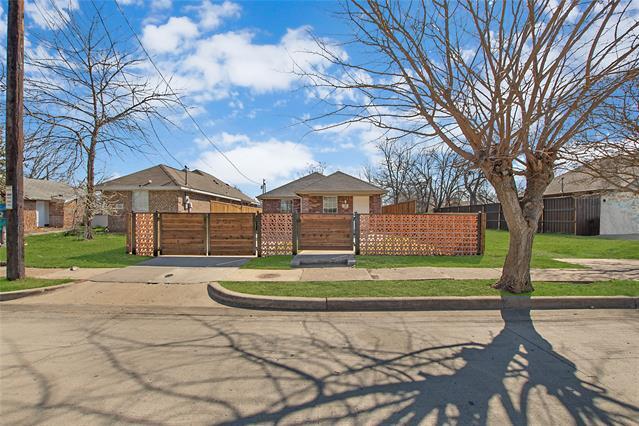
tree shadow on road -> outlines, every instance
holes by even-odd
[[[465,425],[494,423],[529,424],[633,424],[639,413],[637,405],[611,397],[605,386],[588,381],[572,362],[560,354],[536,329],[529,310],[502,310],[503,328],[488,341],[463,341],[450,336],[430,335],[422,328],[425,322],[411,322],[398,315],[391,330],[380,330],[381,325],[366,322],[368,317],[332,317],[328,315],[295,314],[290,320],[302,324],[293,329],[274,330],[256,320],[250,328],[241,324],[245,317],[180,317],[187,322],[179,339],[173,331],[149,337],[141,333],[134,336],[108,324],[85,330],[92,355],[108,369],[109,379],[106,385],[87,386],[81,393],[67,394],[65,399],[55,395],[56,384],[23,356],[19,357],[24,374],[35,374],[45,398],[40,398],[35,409],[48,415],[38,417],[52,422],[56,414],[72,413],[109,419],[105,406],[117,406],[111,417],[115,422],[133,420],[157,424],[171,424],[181,420],[177,415],[189,407],[195,412],[207,414],[208,424],[288,424],[345,422],[363,424],[454,424]],[[142,404],[149,400],[163,401],[151,410]],[[114,404],[104,404],[105,399],[114,398]],[[389,345],[388,338],[398,343]]]

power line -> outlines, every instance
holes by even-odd
[[[253,180],[240,170],[238,166],[213,142],[203,130],[199,124],[192,115],[189,110],[174,90],[173,90],[163,74],[153,60],[141,41],[121,7],[118,1],[114,0],[117,8],[135,38],[148,59],[168,89],[182,107],[187,115],[194,124],[197,130],[202,134],[205,139],[216,151],[220,153],[223,157],[239,174],[252,183],[259,185],[257,181]]]

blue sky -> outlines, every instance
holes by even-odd
[[[119,0],[128,18],[144,44],[164,73],[172,78],[172,87],[183,94],[183,100],[190,106],[197,120],[206,132],[246,175],[256,182],[266,179],[269,190],[298,176],[309,163],[320,161],[327,163],[329,172],[337,169],[357,174],[364,164],[373,161],[374,152],[370,142],[376,138],[376,132],[365,128],[316,133],[297,123],[299,119],[322,114],[328,107],[317,99],[319,95],[291,72],[295,63],[327,68],[328,63],[307,52],[316,48],[309,33],[333,41],[343,40],[349,28],[335,13],[341,7],[335,2],[277,2],[265,1],[237,2],[231,1]],[[179,161],[179,165],[156,145],[157,152],[143,155],[133,153],[122,158],[99,157],[98,171],[104,176],[119,176],[159,163],[203,169],[255,196],[260,192],[259,186],[242,177],[205,141],[188,120],[176,112],[174,116],[179,122],[179,128],[162,133],[163,142]],[[38,15],[54,1],[61,7],[71,9],[76,13],[93,13],[91,1],[38,0],[40,8],[36,8],[32,0],[26,0],[27,48],[31,47],[28,31],[46,31],[45,23]],[[135,42],[112,1],[99,3],[110,28],[120,37]],[[3,2],[0,25],[6,25],[7,2]],[[353,55],[345,49],[344,54]]]

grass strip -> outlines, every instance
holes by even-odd
[[[236,292],[259,295],[302,297],[400,297],[495,296],[510,294],[494,290],[490,286],[495,280],[426,280],[380,281],[373,280],[369,281],[327,281],[305,282],[221,282],[222,286]],[[590,283],[556,282],[534,282],[535,291],[528,295],[537,296],[639,296],[639,281],[625,280],[617,280]]]
[[[17,280],[10,281],[5,278],[0,278],[0,293],[19,290],[24,290],[28,289],[48,287],[68,283],[73,280],[67,279],[48,279],[32,278],[28,278]]]

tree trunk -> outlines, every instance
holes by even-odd
[[[84,230],[84,238],[88,240],[93,239],[92,222],[94,214],[93,210],[95,205],[94,201],[95,193],[94,182],[95,178],[94,174],[95,156],[96,156],[95,149],[91,149],[88,154],[87,161],[87,173],[86,190],[84,220],[85,229]]]
[[[530,269],[533,241],[543,209],[543,192],[552,178],[552,170],[527,179],[527,190],[520,201],[514,178],[510,176],[502,177],[494,177],[492,182],[501,205],[509,230],[509,247],[500,278],[493,288],[504,290],[514,293],[521,293],[534,291],[530,275]]]

